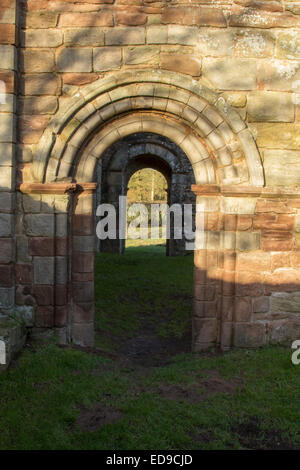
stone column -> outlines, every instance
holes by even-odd
[[[15,225],[14,221],[15,199],[15,155],[16,133],[16,82],[17,60],[17,15],[16,0],[5,1],[0,4],[0,55],[1,59],[0,70],[0,313],[10,312],[14,309],[15,295],[15,285],[14,274],[15,252],[14,248],[15,242]]]
[[[71,270],[70,315],[70,341],[81,346],[93,346],[94,342],[94,251],[95,229],[94,204],[94,193],[98,183],[88,183],[80,186],[79,194],[74,195],[72,211],[72,247]]]

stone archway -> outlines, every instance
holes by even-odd
[[[169,139],[181,148],[188,158],[193,169],[196,184],[195,191],[205,207],[205,229],[207,234],[204,248],[195,252],[195,306],[193,322],[195,351],[218,343],[227,348],[232,344],[232,337],[228,333],[235,319],[224,321],[222,311],[229,297],[234,304],[234,292],[225,286],[234,284],[235,266],[229,255],[230,274],[224,264],[215,266],[215,261],[222,258],[224,250],[228,250],[219,222],[220,204],[228,208],[229,213],[240,213],[239,199],[243,196],[256,193],[265,184],[260,157],[251,134],[239,115],[216,93],[187,76],[170,72],[151,72],[143,70],[117,73],[86,87],[62,106],[50,123],[37,148],[33,164],[33,176],[36,182],[28,191],[62,193],[69,193],[64,210],[68,215],[68,248],[64,257],[58,261],[55,256],[55,274],[62,269],[67,272],[68,305],[67,312],[59,324],[67,330],[67,341],[90,346],[93,342],[94,292],[93,273],[94,245],[94,212],[95,170],[99,160],[106,150],[119,140],[136,133],[153,133]],[[59,225],[55,224],[54,239],[59,238]],[[233,261],[235,246],[234,241],[230,246]],[[227,205],[221,198],[233,198]],[[223,278],[223,291],[219,285]],[[58,312],[61,306],[55,305]],[[221,188],[228,188],[227,192]]]
[[[100,159],[96,170],[98,186],[96,195],[97,207],[101,203],[114,205],[117,215],[117,222],[119,218],[119,196],[126,196],[128,183],[134,172],[146,168],[151,168],[163,174],[168,184],[168,205],[179,204],[183,210],[184,204],[191,204],[195,207],[195,194],[190,190],[195,181],[193,170],[189,160],[182,150],[175,144],[168,139],[163,138],[156,134],[146,133],[137,133],[120,140],[106,151]],[[170,238],[167,242],[166,255],[171,256],[185,254],[185,238],[179,239],[174,239],[174,221],[171,217],[170,230]],[[96,241],[97,250],[115,253],[124,253],[125,247],[125,240],[118,237],[112,240]]]

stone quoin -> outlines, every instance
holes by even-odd
[[[0,102],[0,311],[3,315],[25,310],[34,320],[31,326],[36,332],[55,331],[61,342],[92,346],[94,334],[94,282],[95,208],[100,184],[105,202],[118,203],[109,195],[121,193],[133,172],[147,165],[162,172],[168,180],[171,202],[198,202],[204,205],[205,246],[195,252],[194,305],[191,315],[194,352],[213,346],[227,350],[233,347],[257,347],[270,343],[291,342],[300,335],[300,1],[252,0],[193,1],[185,0],[60,0],[0,0],[0,80],[6,96]],[[183,248],[171,240],[168,254],[179,254]]]

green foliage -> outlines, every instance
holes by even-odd
[[[137,171],[131,178],[128,185],[128,190],[127,197],[129,203],[138,202],[144,202],[167,201],[167,193],[168,187],[167,182],[164,176],[159,172],[150,168]]]

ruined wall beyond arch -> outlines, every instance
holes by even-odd
[[[300,1],[270,0],[225,0],[214,2],[195,0],[128,1],[124,0],[1,0],[0,10],[0,311],[6,313],[16,310],[34,314],[35,329],[56,329],[62,340],[88,345],[93,343],[93,277],[95,169],[108,148],[132,134],[153,133],[171,140],[187,155],[195,177],[193,190],[204,213],[204,245],[195,252],[195,297],[193,317],[193,348],[199,350],[213,345],[246,347],[299,339],[300,332],[300,224],[300,112]]]

